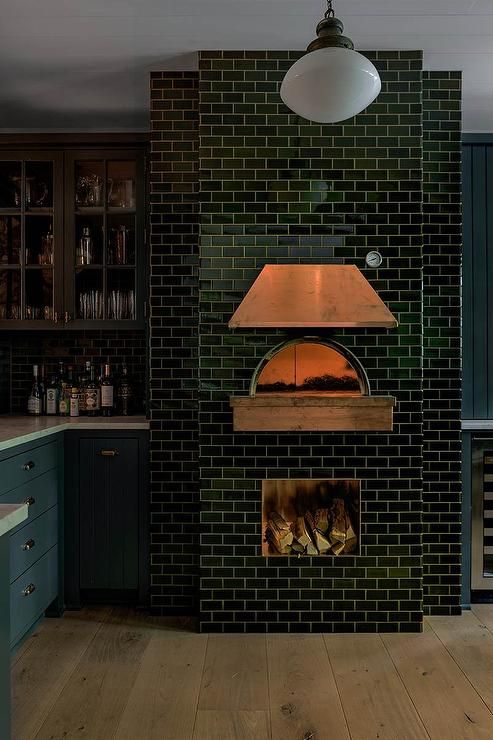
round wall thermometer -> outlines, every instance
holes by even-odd
[[[382,255],[377,251],[370,251],[366,256],[366,262],[367,266],[372,268],[376,268],[380,267],[383,261]]]

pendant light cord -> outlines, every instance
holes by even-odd
[[[327,19],[331,17],[335,17],[335,12],[333,8],[333,0],[327,0],[328,7],[324,17]]]

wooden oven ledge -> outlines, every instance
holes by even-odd
[[[233,426],[235,431],[393,431],[393,409],[397,400],[391,396],[362,396],[346,397],[324,396],[304,396],[284,394],[280,395],[236,396],[230,397],[230,405],[233,409]]]

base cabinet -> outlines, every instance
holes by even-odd
[[[59,546],[63,540],[63,433],[48,442],[22,445],[3,452],[0,457],[0,504],[28,503],[29,509],[28,519],[12,530],[9,536],[9,591],[10,631],[9,640],[11,648],[16,646],[48,610],[53,614],[60,614],[63,609],[63,564],[61,557],[63,548]]]
[[[148,545],[146,465],[147,455],[147,433],[95,433],[75,432],[66,437],[66,485],[72,494],[66,508],[65,569],[66,598],[67,608],[79,608],[83,603],[100,602],[111,603],[132,602],[145,607],[148,602]]]

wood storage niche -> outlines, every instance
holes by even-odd
[[[229,399],[233,412],[234,431],[392,431],[395,398],[390,396],[372,396],[365,371],[358,359],[345,348],[336,342],[311,337],[289,341],[278,346],[264,357],[253,375],[249,396],[234,396]]]
[[[336,480],[330,479],[305,480],[285,479],[283,480],[264,480],[262,484],[262,554],[267,557],[286,556],[333,556],[356,555],[360,554],[360,480]]]

